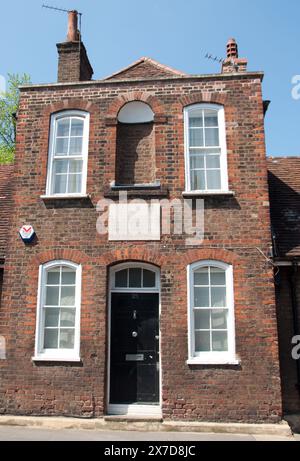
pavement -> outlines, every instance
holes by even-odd
[[[186,442],[201,441],[280,441],[288,442],[295,441],[300,442],[300,435],[285,437],[266,435],[256,435],[205,433],[163,432],[118,431],[110,431],[61,429],[59,430],[43,428],[36,428],[9,426],[0,427],[0,441],[93,441],[112,442],[145,441],[149,442],[154,441],[162,441],[166,442],[179,441]]]

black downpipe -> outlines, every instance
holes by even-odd
[[[296,336],[300,335],[299,324],[299,317],[298,304],[296,286],[297,282],[298,266],[297,262],[293,262],[293,265],[291,273],[289,278],[291,291],[291,297],[293,317],[294,332],[294,336]],[[297,375],[297,382],[296,386],[300,394],[300,359],[298,359],[297,361],[296,359]]]

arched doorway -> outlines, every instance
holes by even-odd
[[[159,323],[160,289],[160,272],[158,268],[148,264],[131,262],[112,267],[110,271],[109,295],[109,327],[108,410],[108,414],[147,415],[160,415],[160,346]]]

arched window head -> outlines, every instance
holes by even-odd
[[[40,267],[39,284],[39,298],[37,310],[37,324],[36,341],[35,360],[49,360],[78,361],[80,350],[80,325],[81,281],[81,266],[68,261],[53,261]]]
[[[51,122],[48,168],[47,189],[47,195],[51,196],[68,195],[82,195],[86,194],[87,163],[88,153],[89,131],[89,114],[81,111],[65,111],[52,115]]]
[[[131,124],[148,123],[154,121],[154,114],[152,110],[149,105],[143,102],[139,101],[133,101],[124,105],[121,109],[118,115],[118,121],[121,123]]]
[[[189,300],[189,361],[191,364],[196,363],[235,363],[236,359],[235,354],[234,302],[233,295],[233,283],[232,266],[216,261],[202,261],[188,266]]]
[[[111,290],[130,291],[157,291],[159,288],[159,269],[156,267],[149,264],[143,263],[130,263],[124,263],[116,266],[111,269]]]
[[[186,192],[213,192],[228,191],[227,158],[225,123],[224,109],[223,106],[212,104],[195,104],[184,109],[185,131],[185,153],[186,175]]]

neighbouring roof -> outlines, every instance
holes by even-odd
[[[5,258],[6,252],[7,239],[9,226],[9,221],[12,211],[12,181],[13,165],[0,165],[0,260]]]
[[[148,78],[152,78],[176,76],[187,76],[187,74],[179,71],[168,66],[162,64],[148,57],[143,57],[138,60],[129,66],[103,79],[104,81],[108,80],[121,79],[125,79]]]
[[[269,181],[270,204],[271,218],[273,230],[275,237],[275,249],[278,251],[276,256],[289,258],[300,257],[300,156],[298,157],[273,157],[268,159]]]

